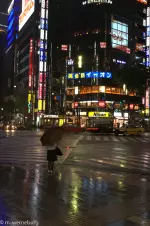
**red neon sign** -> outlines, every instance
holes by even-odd
[[[106,104],[105,101],[99,101],[99,107],[101,108],[105,108]]]
[[[77,108],[78,106],[78,102],[75,102],[74,104],[74,108]]]
[[[61,45],[61,50],[63,51],[67,51],[68,49],[68,45]]]
[[[29,80],[28,85],[30,89],[32,87],[32,83],[33,69],[33,39],[30,39],[30,45],[29,60]]]
[[[106,42],[100,42],[100,48],[106,48],[107,44],[106,46]]]
[[[129,107],[131,111],[132,110],[134,109],[134,105],[132,104],[131,103]]]

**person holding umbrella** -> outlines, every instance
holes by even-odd
[[[47,153],[48,169],[48,173],[53,173],[54,171],[54,162],[58,160],[57,156],[62,156],[62,152],[61,151],[58,147],[58,144],[61,139],[62,139],[63,133],[63,129],[59,127],[57,129],[57,127],[55,128],[51,128],[45,131],[40,140],[43,146],[46,146]]]

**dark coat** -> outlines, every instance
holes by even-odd
[[[60,149],[58,148],[54,149],[56,150],[47,150],[47,161],[52,162],[54,162],[58,160],[57,156],[62,156],[62,153]]]

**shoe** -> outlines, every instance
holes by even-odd
[[[52,171],[48,170],[48,174],[52,173],[50,172]]]

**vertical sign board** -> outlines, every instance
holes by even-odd
[[[146,115],[149,116],[149,112],[150,102],[150,88],[147,88],[146,90],[146,94],[145,103]]]
[[[32,94],[31,94],[33,91],[33,40],[31,37],[30,41],[30,45],[29,56],[29,76],[28,89],[29,87],[28,91],[29,89],[28,98],[28,113],[31,113],[32,109]]]
[[[39,69],[38,94],[38,112],[40,113],[44,113],[45,111],[46,90],[46,82],[47,64],[47,45],[48,27],[48,0],[42,0],[41,5],[41,11],[40,28],[40,50],[39,65]]]
[[[150,65],[150,7],[147,7],[147,15],[146,24],[147,28],[146,35],[146,67],[149,67]]]

